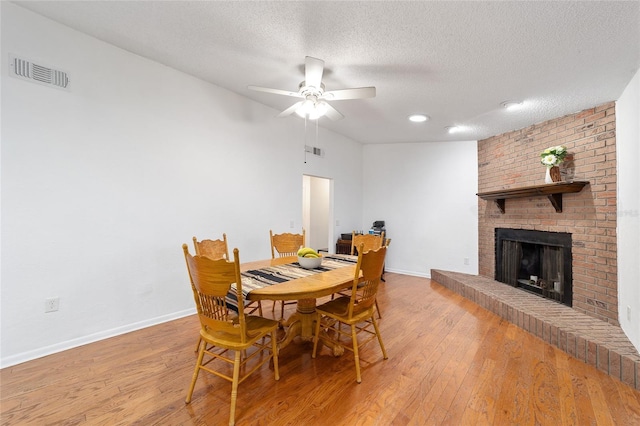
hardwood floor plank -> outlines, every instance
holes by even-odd
[[[607,401],[597,378],[587,378],[587,387],[592,405],[594,408],[595,419],[597,424],[616,424],[613,420],[609,407],[608,401]]]
[[[612,405],[615,404],[619,408],[612,410],[616,413],[624,412],[624,415],[616,415],[617,422],[621,423],[626,419],[632,419],[634,424],[640,425],[640,392],[632,392],[630,387],[618,381],[614,381],[610,383],[603,383],[602,385],[607,387],[606,394],[610,396],[609,401],[610,399]],[[617,394],[611,390],[611,387],[615,387]]]
[[[514,414],[525,410],[520,404],[513,401],[519,401],[517,398],[523,395],[524,386],[519,375],[519,368],[523,365],[522,361],[523,357],[523,339],[524,335],[519,328],[512,324],[508,323],[506,331],[504,335],[502,350],[496,354],[497,373],[495,379],[495,405],[494,416],[492,421],[496,424],[508,424],[512,418],[517,418],[511,414]]]
[[[479,345],[475,345],[465,339],[455,339],[454,336],[468,336],[472,329],[472,323],[462,320],[458,323],[455,333],[449,333],[452,338],[447,341],[447,345],[451,348],[451,352],[447,353],[442,359],[444,364],[442,368],[438,367],[434,369],[433,374],[437,376],[435,381],[427,386],[421,388],[421,393],[418,399],[418,408],[413,415],[412,421],[416,424],[422,424],[430,418],[437,407],[449,407],[462,379],[466,372],[464,368],[465,362],[459,360],[464,359],[465,353],[474,354]],[[459,316],[463,319],[464,315]]]
[[[433,415],[439,415],[444,414],[444,417],[436,417],[430,416],[439,424],[463,424],[466,409],[474,395],[474,391],[479,385],[482,369],[485,362],[485,348],[483,342],[487,342],[487,337],[496,336],[496,328],[491,326],[499,321],[495,316],[495,318],[485,317],[489,320],[482,324],[478,324],[478,331],[482,333],[473,334],[471,337],[478,340],[465,355],[465,360],[458,371],[459,377],[457,377],[455,394],[446,412],[436,411]],[[486,311],[482,310],[478,318],[485,315]]]
[[[425,278],[388,273],[378,300],[383,318],[378,322],[390,358],[384,361],[376,340],[361,347],[362,384],[356,383],[352,352],[336,358],[325,348],[312,360],[311,343],[297,340],[280,352],[280,381],[274,379],[273,370],[265,365],[239,386],[236,419],[238,425],[346,425],[536,425],[640,425],[640,393],[561,351],[466,299]],[[231,383],[201,372],[191,404],[183,403],[197,357],[194,351],[199,325],[197,317],[190,316],[0,370],[0,425],[209,425],[228,424]],[[292,314],[294,307],[287,307],[287,314]]]
[[[586,382],[587,376],[576,374],[575,373],[571,375],[571,380],[573,388],[573,391],[578,418],[577,425],[588,424],[595,424],[595,417],[594,408],[591,402]],[[569,365],[572,372],[576,365],[569,361]]]
[[[567,361],[568,355],[561,352],[557,354],[556,360],[559,394],[559,404],[561,415],[562,423],[566,425],[578,425],[578,411],[576,405],[576,401],[570,374],[568,370],[568,365]]]

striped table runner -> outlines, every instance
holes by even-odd
[[[242,273],[242,290],[245,306],[252,301],[247,300],[247,295],[251,290],[268,286],[328,271],[357,263],[357,257],[351,258],[342,257],[324,256],[323,261],[320,267],[313,269],[306,269],[301,267],[297,262],[288,264],[267,267],[255,270],[246,271]],[[233,284],[226,298],[227,304],[230,308],[237,311],[237,305],[236,286]]]

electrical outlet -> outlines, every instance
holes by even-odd
[[[51,298],[45,299],[45,313],[54,312],[59,310],[59,297],[54,297],[56,298]]]
[[[294,228],[295,223],[294,223],[293,219],[291,222],[290,220],[290,228]]]
[[[340,221],[338,220],[336,220],[336,226],[340,226]]]
[[[470,259],[467,257],[465,257],[464,260],[464,265],[469,265]]]
[[[632,311],[631,306],[627,306],[627,320],[630,321],[631,321]]]

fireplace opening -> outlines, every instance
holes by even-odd
[[[572,256],[571,252],[572,242],[571,234],[541,231],[501,228],[495,228],[496,263],[495,274],[496,280],[572,307]]]

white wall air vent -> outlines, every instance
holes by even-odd
[[[305,152],[310,153],[312,154],[320,157],[324,157],[324,150],[321,149],[321,148],[309,146],[305,146]]]
[[[66,72],[58,70],[23,59],[10,55],[10,75],[25,80],[40,84],[65,90],[69,90],[69,85],[70,81]]]

